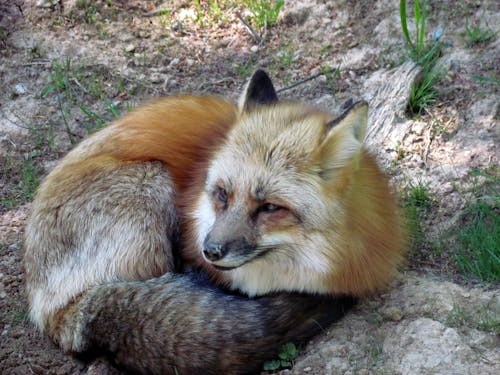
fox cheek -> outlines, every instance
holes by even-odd
[[[216,214],[213,208],[210,197],[205,194],[203,194],[199,200],[193,213],[193,217],[196,222],[196,233],[198,248],[202,249],[204,244],[205,239],[210,232],[215,223],[216,219]]]

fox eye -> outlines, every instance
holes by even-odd
[[[259,209],[260,212],[272,213],[282,209],[282,207],[271,203],[266,203],[262,205],[261,205]]]
[[[218,187],[216,195],[217,195],[217,199],[221,202],[225,204],[227,204],[228,197],[227,194],[226,190],[224,188]]]

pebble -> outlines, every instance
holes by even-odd
[[[401,321],[403,317],[403,313],[400,309],[396,308],[389,308],[383,312],[384,317],[393,321]]]
[[[24,85],[19,83],[15,85],[15,93],[19,95],[22,95],[26,93],[27,91]]]
[[[250,48],[251,52],[256,53],[259,49],[260,48],[256,45],[254,45]]]
[[[135,52],[136,46],[133,44],[129,44],[125,47],[125,51],[129,53],[133,52],[134,50]]]
[[[153,83],[161,83],[165,80],[164,79],[161,74],[157,73],[152,73],[150,77],[150,82]]]
[[[36,6],[42,8],[50,8],[54,7],[58,2],[59,4],[59,0],[39,0],[36,2]]]
[[[169,64],[169,67],[172,67],[178,65],[180,63],[180,59],[179,58],[175,58],[171,60]]]
[[[172,30],[177,31],[181,30],[182,28],[182,24],[180,22],[176,21],[174,21],[171,26]]]

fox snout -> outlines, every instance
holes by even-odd
[[[228,245],[208,241],[208,237],[204,242],[203,255],[204,253],[205,258],[210,261],[217,261],[223,258],[226,254],[228,249]]]
[[[210,262],[218,268],[229,269],[237,267],[243,263],[245,258],[251,255],[255,247],[243,238],[239,238],[230,240],[217,240],[210,233],[206,238],[203,245],[203,254],[206,260]]]

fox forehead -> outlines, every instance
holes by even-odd
[[[222,163],[220,172],[227,171],[226,175],[230,176],[234,174],[234,169],[229,166],[234,165],[238,168],[251,169],[262,179],[265,186],[269,176],[281,176],[293,174],[299,174],[303,171],[310,172],[316,162],[314,152],[317,148],[326,131],[325,125],[329,116],[310,107],[299,103],[281,103],[273,105],[264,106],[242,115],[230,133],[227,141],[214,159],[213,168]]]
[[[298,103],[284,103],[262,106],[248,113],[243,113],[231,131],[226,142],[215,159],[236,164],[240,169],[243,165],[256,166],[260,169],[267,170],[273,175],[279,175],[283,172],[299,173],[303,170],[310,171],[316,161],[314,152],[324,136],[329,115],[318,111],[311,107]]]
[[[259,162],[265,161],[272,165],[289,162],[296,166],[298,161],[302,161],[310,156],[317,147],[326,130],[325,125],[329,118],[327,114],[320,112],[309,106],[299,103],[289,103],[285,102],[266,106],[262,106],[248,113],[244,113],[230,132],[227,144],[228,148],[234,147],[233,154],[246,160],[255,158]]]
[[[208,171],[206,189],[211,192],[216,185],[224,188],[227,192],[261,201],[268,200],[281,202],[291,206],[301,212],[301,204],[309,206],[308,211],[322,205],[321,200],[317,198],[322,185],[315,153],[326,131],[325,125],[329,118],[327,114],[320,112],[302,104],[280,103],[275,105],[264,106],[242,116],[233,128],[226,142],[214,158]],[[301,197],[301,203],[296,199]]]

